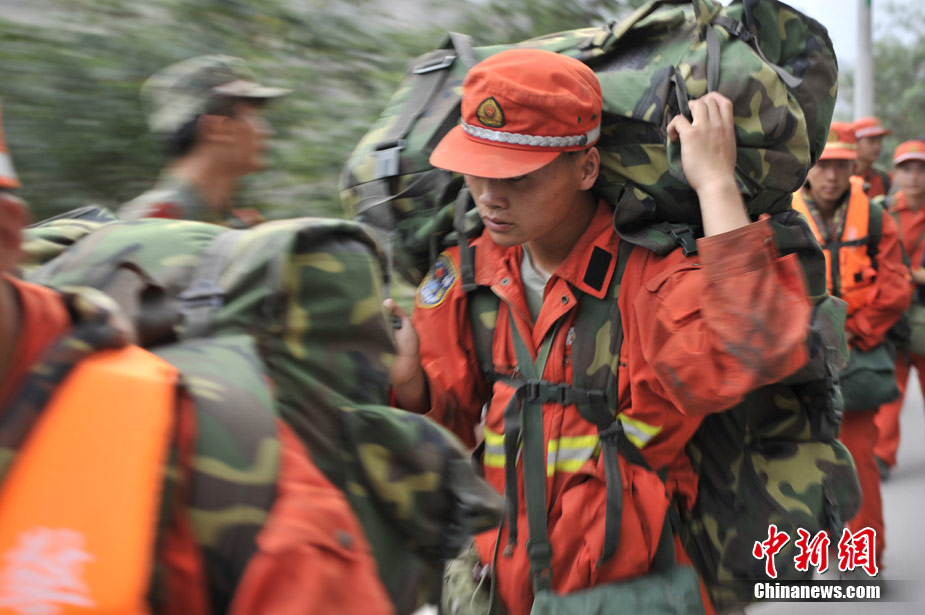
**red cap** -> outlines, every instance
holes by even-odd
[[[820,160],[834,159],[837,160],[855,160],[857,157],[857,141],[855,135],[853,124],[841,122],[832,122],[824,150],[819,159]]]
[[[902,143],[897,147],[894,153],[893,160],[894,166],[909,160],[916,160],[925,161],[925,141],[917,140],[911,140]]]
[[[892,131],[884,128],[878,118],[874,117],[867,117],[856,120],[853,124],[856,138],[873,137],[887,135],[892,133]]]
[[[13,168],[12,163],[7,150],[3,134],[2,119],[2,107],[0,107],[0,189],[18,189],[20,185]]]
[[[597,142],[601,127],[602,91],[594,72],[579,60],[545,50],[529,49],[510,49],[492,56],[473,67],[466,76],[462,89],[462,121],[442,139],[429,159],[433,166],[464,174],[497,179],[514,177],[530,173],[552,162],[561,152],[583,150]]]

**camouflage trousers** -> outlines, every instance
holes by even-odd
[[[457,558],[449,561],[445,566],[441,602],[441,614],[450,615],[507,615],[496,601],[493,609],[490,587],[489,568],[482,565],[474,544],[470,543]]]

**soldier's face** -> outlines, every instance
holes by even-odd
[[[921,205],[925,200],[925,161],[915,160],[908,160],[896,166],[895,176],[895,180],[900,189],[903,190],[908,198],[915,203]]]
[[[506,179],[491,179],[466,175],[465,180],[487,230],[497,244],[508,247],[539,240],[555,241],[573,234],[573,226],[587,221],[586,216],[580,215],[579,209],[585,206],[588,198],[584,191],[589,190],[598,174],[599,155],[595,147],[587,151],[571,156],[560,156],[551,163],[527,175]]]
[[[827,159],[818,161],[816,165],[809,171],[807,178],[810,185],[810,192],[817,203],[826,207],[836,205],[841,196],[847,191],[850,185],[850,178],[854,168],[854,160],[843,160]]]
[[[263,105],[258,103],[240,102],[235,105],[235,112],[230,123],[232,139],[231,149],[234,163],[240,174],[250,173],[260,170],[266,166],[266,150],[268,139],[273,135],[273,131],[263,114]]]
[[[873,136],[871,137],[862,137],[858,139],[857,146],[857,150],[858,158],[866,162],[873,162],[879,157],[882,151],[882,136]]]

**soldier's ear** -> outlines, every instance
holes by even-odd
[[[590,190],[593,186],[598,176],[600,168],[600,155],[599,150],[595,147],[591,147],[585,155],[581,163],[580,190]]]
[[[28,214],[25,204],[22,200],[8,192],[0,190],[0,272],[7,272],[12,270],[18,263],[20,255],[22,228],[28,219]]]
[[[229,142],[232,138],[232,118],[221,115],[204,114],[200,116],[197,122],[197,142],[206,143],[224,143]]]

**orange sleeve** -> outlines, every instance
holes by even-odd
[[[739,229],[698,240],[698,255],[684,258],[678,250],[667,257],[675,260],[663,273],[646,280],[633,300],[641,349],[647,369],[654,370],[656,380],[647,384],[662,389],[653,391],[690,416],[725,410],[737,403],[751,390],[786,377],[804,364],[808,358],[806,346],[811,310],[801,268],[795,255],[778,257],[769,224],[763,220]]]
[[[882,215],[882,232],[877,259],[878,267],[876,280],[870,292],[868,303],[847,317],[846,331],[853,335],[852,345],[864,350],[869,350],[882,342],[887,331],[899,318],[904,310],[909,307],[913,289],[909,272],[903,261],[898,228],[891,215],[884,211]]]
[[[481,418],[481,409],[488,396],[484,377],[477,365],[476,353],[473,346],[466,294],[461,288],[461,283],[458,278],[449,289],[447,295],[439,305],[428,307],[416,306],[411,319],[420,338],[420,350],[421,364],[427,379],[431,403],[428,417],[449,429],[469,447],[476,446],[474,431]],[[447,253],[454,262],[458,262],[454,248]]]
[[[331,484],[311,461],[308,452],[289,427],[280,421],[278,425],[282,454],[277,498],[266,524],[257,537],[258,550],[245,570],[230,609],[231,615],[303,615],[307,613],[336,613],[346,615],[390,615],[395,612],[379,577],[369,544],[343,493]]]

